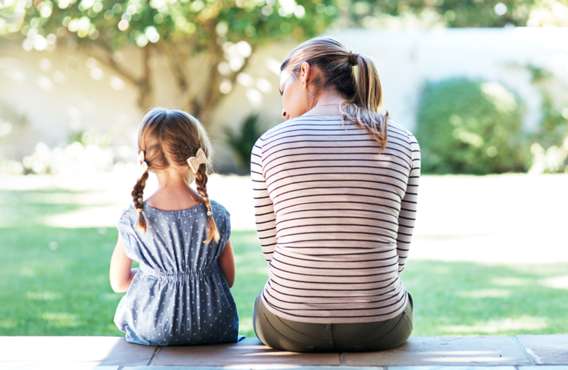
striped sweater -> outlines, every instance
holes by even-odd
[[[269,277],[262,294],[266,307],[279,317],[300,322],[325,323],[349,323],[382,321],[395,317],[404,310],[407,300],[406,291],[399,277],[404,268],[410,245],[415,220],[420,169],[420,149],[412,133],[389,121],[387,147],[381,154],[379,143],[370,137],[366,131],[349,122],[342,122],[341,116],[302,116],[283,123],[266,132],[255,144],[251,158],[251,175],[253,184],[257,231],[264,254],[269,266]]]

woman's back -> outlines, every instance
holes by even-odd
[[[264,134],[258,141],[252,155],[252,174],[255,192],[257,227],[265,256],[270,263],[270,274],[263,296],[268,308],[280,317],[295,321],[319,323],[345,323],[382,321],[397,316],[406,306],[406,292],[398,277],[404,266],[415,217],[420,158],[418,145],[413,135],[402,127],[389,122],[386,151],[381,152],[381,145],[364,130],[349,122],[342,122],[341,116],[309,116],[304,115],[281,124]]]
[[[238,328],[237,310],[226,280],[218,265],[217,261],[230,237],[230,220],[228,212],[218,203],[211,201],[213,215],[220,234],[220,239],[206,244],[207,232],[207,209],[201,202],[191,208],[177,211],[163,211],[144,205],[144,213],[148,223],[146,233],[136,229],[137,213],[133,207],[129,207],[122,216],[117,226],[121,234],[127,256],[140,263],[140,267],[126,295],[122,298],[115,316],[115,322],[120,329],[125,331],[128,342],[150,345],[179,345],[233,342],[237,340]]]

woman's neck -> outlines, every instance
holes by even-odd
[[[313,108],[308,111],[303,115],[324,115],[322,116],[331,115],[341,115],[339,107],[341,102],[345,100],[337,91],[333,90],[325,90],[320,94],[316,103]]]
[[[190,177],[186,170],[181,171],[178,169],[171,167],[164,170],[157,172],[156,175],[158,182],[158,190],[144,202],[151,206],[151,207],[166,211],[172,211],[186,209],[193,207],[200,201],[200,197],[198,193],[190,187],[190,183],[193,182],[193,176]]]

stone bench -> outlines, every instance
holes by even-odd
[[[172,370],[193,369],[204,370],[221,367],[235,369],[289,369],[301,367],[305,370],[328,370],[348,367],[352,370],[367,368],[378,370],[433,370],[443,367],[448,370],[466,370],[475,367],[490,367],[495,370],[534,370],[546,368],[557,370],[568,370],[568,335],[519,335],[515,337],[411,337],[407,343],[393,350],[363,353],[339,353],[305,354],[277,351],[263,345],[255,338],[247,338],[237,343],[216,345],[177,347],[156,347],[130,344],[120,337],[0,337],[0,369],[62,369],[139,370],[151,367],[156,369],[173,366]]]

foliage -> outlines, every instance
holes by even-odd
[[[502,85],[495,82],[476,81],[463,78],[456,78],[435,82],[428,82],[423,91],[417,117],[417,138],[422,148],[422,168],[425,172],[438,173],[466,173],[477,174],[500,173],[512,171],[523,171],[527,156],[521,133],[523,106],[519,99]]]
[[[204,115],[217,104],[223,93],[228,93],[237,76],[246,66],[250,56],[256,47],[266,42],[286,37],[305,39],[321,33],[332,22],[330,16],[316,12],[317,3],[310,0],[197,0],[193,1],[185,0],[10,0],[5,2],[0,30],[6,37],[15,38],[24,34],[23,48],[40,50],[53,49],[59,40],[67,40],[69,44],[76,45],[101,63],[113,69],[119,76],[135,85],[139,91],[139,106],[144,109],[152,106],[152,62],[156,57],[165,58],[176,83],[179,94],[177,105],[198,116]],[[142,73],[134,74],[132,67],[123,63],[119,50],[128,46],[141,47],[142,63]],[[6,20],[7,8],[15,18],[20,14],[20,21]],[[191,65],[190,61],[199,61],[202,68]],[[332,0],[321,0],[324,4]]]
[[[237,131],[235,131],[229,127],[224,127],[224,132],[226,136],[226,143],[234,153],[238,164],[241,168],[246,169],[248,174],[250,171],[250,160],[253,147],[259,137],[264,133],[264,129],[262,127],[259,114],[252,113],[244,118]]]
[[[565,1],[559,0],[504,0],[500,1],[486,0],[408,0],[400,1],[378,0],[358,0],[352,1],[338,0],[340,5],[340,19],[342,26],[375,28],[392,27],[414,28],[433,27],[502,27],[507,25],[518,26],[568,26],[568,7]]]
[[[559,80],[554,78],[553,74],[545,69],[529,65],[527,67],[532,75],[532,83],[541,92],[541,119],[537,133],[532,134],[530,138],[532,142],[531,149],[532,156],[530,173],[555,173],[568,171],[568,95],[557,97],[560,102],[554,100],[551,90],[551,83],[556,84],[561,86],[560,91],[566,91],[566,86]]]
[[[541,111],[542,117],[539,126],[539,130],[534,137],[537,142],[546,149],[556,145],[562,145],[564,140],[568,137],[568,116],[568,111],[561,110],[556,107],[550,93],[543,91],[542,96]]]
[[[109,228],[65,228],[47,227],[42,224],[43,217],[80,210],[81,206],[73,202],[64,202],[87,194],[59,190],[0,191],[0,201],[5,212],[0,213],[0,324],[0,335],[97,335],[118,336],[123,335],[112,322],[115,310],[122,295],[113,293],[108,278],[109,261],[117,238],[117,230]],[[463,262],[423,261],[411,259],[402,277],[405,287],[412,293],[416,306],[414,336],[437,336],[474,335],[507,336],[522,334],[562,334],[568,331],[566,316],[566,290],[551,283],[566,274],[566,264],[499,265]],[[237,276],[233,291],[240,317],[240,334],[254,337],[252,326],[252,310],[255,297],[263,287],[267,278],[267,268],[255,231],[234,231],[231,237],[236,256]]]

